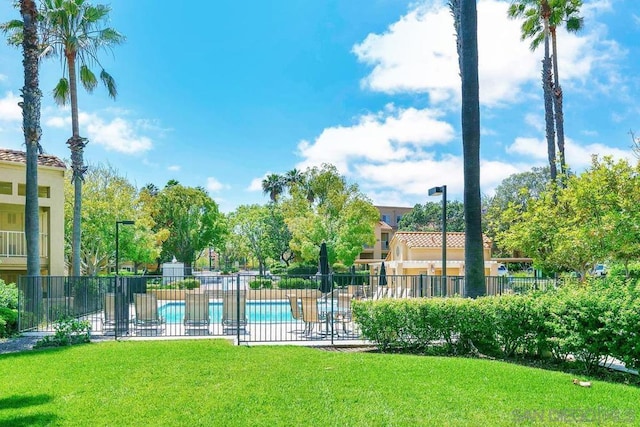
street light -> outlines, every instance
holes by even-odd
[[[446,215],[447,203],[447,189],[446,184],[442,186],[434,187],[428,190],[428,196],[438,196],[442,195],[442,268],[443,290],[443,295],[446,294],[446,229],[447,213]]]
[[[116,246],[115,257],[115,272],[117,276],[119,272],[119,225],[133,225],[135,221],[131,220],[123,220],[119,221],[116,221],[116,227],[115,242]]]

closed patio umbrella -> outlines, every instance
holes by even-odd
[[[384,260],[381,265],[380,271],[379,274],[379,286],[385,286],[387,285],[386,268],[384,262]]]
[[[331,292],[332,288],[332,283],[329,277],[329,263],[327,250],[326,243],[322,242],[320,250],[320,256],[319,265],[320,269],[321,279],[320,289],[323,294],[326,293]]]

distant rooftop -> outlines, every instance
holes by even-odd
[[[424,248],[437,247],[442,247],[442,232],[397,232],[393,238],[406,243],[408,247],[420,247]],[[465,248],[465,232],[447,232],[447,247],[454,247]],[[483,246],[490,249],[492,242],[487,236],[483,235]]]
[[[8,149],[0,148],[0,161],[14,162],[19,163],[26,163],[26,153],[22,151],[12,150]],[[48,155],[42,154],[44,155],[38,155],[38,165],[43,166],[53,167],[66,169],[65,163],[56,156]]]

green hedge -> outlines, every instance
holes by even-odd
[[[0,338],[4,338],[12,335],[16,333],[18,328],[18,310],[4,307],[0,307]]]
[[[156,284],[151,281],[147,282],[147,289],[151,290],[176,289],[181,290],[185,289],[190,290],[199,288],[201,284],[199,280],[190,278],[164,284],[159,281]]]
[[[570,284],[551,292],[485,297],[475,299],[447,298],[365,301],[353,302],[353,312],[365,338],[374,341],[383,349],[413,349],[440,348],[454,354],[469,354],[477,352],[504,357],[539,357],[550,355],[559,360],[566,360],[567,355],[572,354],[587,373],[593,371],[607,354],[621,360],[630,368],[640,368],[640,288],[636,282],[628,283],[617,280],[593,280],[586,284]]]
[[[12,283],[7,285],[1,278],[0,280],[0,308],[4,308],[17,309],[18,303],[18,290],[16,285]]]
[[[287,274],[291,276],[295,276],[297,275],[302,276],[306,276],[306,277],[314,275],[318,272],[318,266],[314,264],[303,264],[295,263],[290,265],[287,269]]]
[[[250,281],[249,284],[250,289],[270,289],[273,287],[273,283],[271,279],[257,278]]]
[[[319,285],[315,280],[307,279],[299,277],[282,277],[278,283],[278,287],[281,289],[317,289]]]

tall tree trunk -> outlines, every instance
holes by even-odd
[[[553,80],[551,68],[551,61],[549,53],[549,18],[550,10],[547,1],[543,1],[541,5],[544,25],[544,57],[542,63],[542,81],[544,101],[546,134],[547,144],[548,158],[550,169],[550,178],[552,183],[556,183],[557,173],[556,163],[555,140],[554,118],[553,103],[553,93],[552,95]]]
[[[554,81],[553,92],[555,119],[555,123],[557,138],[558,153],[561,173],[560,185],[564,185],[567,172],[566,167],[565,144],[564,126],[563,105],[563,94],[562,89],[559,83],[557,46],[556,29],[555,25],[549,27],[552,43],[552,55],[553,75]]]
[[[72,126],[72,136],[67,142],[71,152],[71,157],[73,174],[72,178],[74,185],[74,200],[73,219],[72,242],[72,276],[81,276],[81,224],[82,202],[82,186],[85,173],[87,169],[84,165],[83,160],[83,151],[88,139],[80,137],[79,132],[77,91],[76,62],[76,52],[64,52],[67,58],[69,77]]]
[[[26,154],[26,189],[25,212],[25,232],[27,248],[27,276],[40,276],[40,242],[39,219],[38,182],[38,155],[40,151],[40,144],[41,130],[40,126],[41,94],[39,87],[37,17],[37,9],[34,0],[22,0],[20,4],[23,21],[23,49],[24,87],[22,91],[23,129],[25,138]]]
[[[41,93],[39,89],[38,60],[37,9],[34,0],[20,0],[20,10],[23,21],[23,51],[24,85],[22,92],[23,100],[21,104],[23,115],[23,127],[26,149],[26,189],[25,212],[25,232],[27,247],[27,277],[20,287],[24,293],[24,312],[21,318],[21,326],[28,328],[37,325],[41,315],[42,289],[40,277],[39,220],[37,166],[38,155],[40,148],[39,142],[41,135],[40,121]]]
[[[460,0],[460,31],[458,35],[459,41],[462,85],[462,107],[461,118],[464,161],[464,203],[465,225],[465,279],[467,296],[474,298],[486,294],[486,289],[484,273],[483,242],[481,224],[480,164],[480,120],[479,97],[478,58],[477,29],[477,13],[476,0]]]

